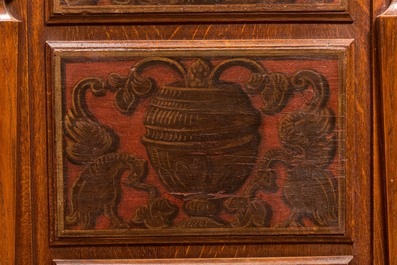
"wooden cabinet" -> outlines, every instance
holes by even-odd
[[[179,0],[23,0],[19,1],[0,1],[1,92],[0,105],[3,110],[1,132],[2,152],[0,198],[1,243],[0,260],[2,264],[292,264],[397,264],[395,241],[394,126],[395,3],[379,0],[286,0],[270,1],[248,0],[191,1]]]

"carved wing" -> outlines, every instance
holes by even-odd
[[[78,164],[83,164],[94,160],[103,155],[116,151],[119,140],[118,136],[113,131],[113,130],[87,117],[76,117],[72,111],[69,111],[67,115],[65,115],[65,120],[64,125],[67,137],[66,144],[66,153],[71,162]]]

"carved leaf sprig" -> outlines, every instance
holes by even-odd
[[[133,223],[140,225],[144,225],[146,228],[153,229],[167,228],[171,225],[173,220],[178,212],[178,207],[167,199],[158,197],[153,200],[149,202],[148,205],[139,206],[136,212],[135,218],[133,219]]]
[[[270,222],[271,216],[272,215],[271,206],[266,202],[258,198],[251,199],[247,197],[232,197],[228,199],[224,203],[226,211],[235,215],[235,218],[231,224],[232,227],[246,228],[249,227],[268,227]]]
[[[264,87],[266,81],[267,75],[268,74],[254,73],[250,76],[250,78],[245,85],[245,87],[248,93],[254,95],[260,94]]]
[[[160,197],[160,193],[156,187],[150,184],[144,183],[145,179],[147,175],[147,162],[141,165],[145,166],[144,167],[143,171],[146,172],[144,175],[138,175],[133,171],[129,174],[123,184],[130,187],[148,192],[148,201],[147,205],[142,205],[137,208],[135,216],[133,220],[132,219],[132,224],[143,226],[150,229],[153,228],[163,228],[171,226],[172,222],[176,215],[179,209],[175,204],[164,198]]]
[[[313,96],[307,104],[306,109],[307,112],[318,111],[326,107],[329,99],[330,93],[330,89],[329,84],[326,78],[318,72],[314,70],[301,70],[294,74],[294,75],[291,79],[291,84],[295,92],[302,92],[309,88],[313,88]]]
[[[135,69],[131,69],[130,73],[124,77],[117,74],[109,74],[108,80],[109,90],[116,91],[115,104],[118,110],[122,113],[127,115],[133,113],[137,106],[140,100],[145,98],[149,96],[155,89],[156,84],[154,80],[150,78],[145,78],[141,77],[139,73]]]
[[[292,94],[290,83],[288,79],[285,74],[281,73],[269,73],[263,74],[259,73],[255,73],[251,75],[249,80],[245,86],[248,92],[253,95],[257,94],[260,95],[264,104],[263,109],[264,114],[273,115],[283,110]]]

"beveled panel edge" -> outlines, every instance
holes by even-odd
[[[104,14],[114,13],[119,14],[125,13],[129,14],[148,13],[153,13],[157,14],[166,13],[205,13],[242,12],[246,13],[270,11],[271,12],[293,12],[330,11],[346,11],[348,4],[348,0],[341,0],[337,3],[300,3],[296,4],[286,3],[257,3],[225,4],[182,4],[172,5],[161,4],[161,9],[157,4],[148,5],[119,4],[101,5],[92,4],[82,5],[75,5],[69,6],[60,4],[60,0],[51,0],[51,8],[55,14],[75,13]]]
[[[159,259],[137,260],[54,260],[55,265],[72,265],[76,264],[87,265],[109,265],[113,264],[126,265],[137,265],[141,264],[154,265],[163,265],[167,264],[171,265],[184,264],[200,265],[209,264],[226,265],[230,264],[241,265],[321,265],[325,264],[332,265],[348,265],[353,258],[353,256],[312,256],[310,257],[285,257],[263,258],[230,258],[208,259]]]
[[[47,42],[47,53],[49,61],[54,54],[70,55],[74,56],[80,52],[84,53],[108,51],[119,53],[123,51],[134,51],[136,52],[148,50],[148,44],[151,49],[166,50],[172,50],[176,49],[185,50],[193,49],[200,50],[206,50],[210,49],[215,51],[220,50],[244,50],[248,48],[254,50],[271,49],[274,55],[285,55],[287,50],[315,53],[317,55],[323,55],[329,53],[336,54],[343,54],[342,65],[340,69],[344,86],[343,93],[347,92],[349,86],[347,77],[352,75],[351,62],[351,53],[350,48],[353,44],[353,39],[327,39],[323,40],[279,40],[253,41],[241,41],[237,40],[227,41],[209,41],[204,44],[199,41],[148,41],[127,41],[116,43],[105,41],[83,42],[79,41],[75,42]],[[291,236],[290,234],[268,235],[261,235],[260,237],[244,236],[242,235],[230,236],[223,235],[223,239],[229,242],[245,242],[280,243],[303,242],[330,243],[353,244],[350,238],[351,230],[347,226],[344,234],[322,234],[321,232],[314,235]],[[56,236],[51,238],[52,245],[111,244],[127,243],[136,244],[142,244],[152,242],[151,238],[131,235],[104,235],[100,237],[93,237],[89,235],[75,235],[75,238],[63,237],[61,232],[61,239]],[[181,235],[176,238],[166,242],[183,243],[192,242],[191,237],[185,235]],[[195,242],[216,242],[220,240],[211,241],[207,236],[195,236]],[[349,224],[351,217],[347,214],[349,205],[345,205],[345,224]],[[49,74],[47,81],[50,85],[52,77]],[[157,244],[165,241],[163,239],[158,241]],[[51,113],[51,107],[50,106],[47,113]],[[349,197],[351,195],[347,194],[345,196]]]
[[[378,57],[377,82],[378,86],[376,92],[379,98],[378,107],[379,105],[379,123],[380,153],[378,160],[381,171],[377,172],[382,183],[380,183],[383,194],[383,197],[374,202],[376,203],[374,214],[377,218],[375,224],[385,225],[385,231],[378,232],[376,239],[379,240],[379,237],[383,237],[386,244],[384,252],[385,258],[387,264],[397,264],[397,206],[396,165],[396,157],[395,153],[397,149],[397,137],[395,128],[397,123],[395,106],[396,102],[395,95],[397,87],[397,77],[394,73],[397,65],[396,41],[397,35],[396,31],[397,21],[397,0],[392,0],[387,10],[376,19],[377,25],[377,59]]]
[[[200,13],[179,13],[170,15],[164,14],[159,14],[161,15],[151,13],[145,14],[109,14],[103,15],[99,14],[87,15],[84,16],[75,14],[54,14],[47,12],[46,21],[49,25],[68,24],[97,24],[116,23],[114,24],[129,23],[134,24],[138,23],[142,24],[155,23],[188,23],[207,22],[220,23],[227,22],[231,23],[254,22],[329,22],[352,23],[354,20],[348,11],[332,11],[322,12],[264,12],[260,13],[256,12],[248,13],[243,13],[239,12],[233,13],[232,19],[229,13],[215,13],[207,14],[204,16]]]
[[[297,49],[319,50],[323,53],[327,51],[344,50],[350,46],[354,41],[354,39],[348,38],[346,39],[277,39],[255,40],[207,40],[204,42],[200,40],[139,40],[129,41],[127,40],[119,41],[47,41],[46,43],[49,49],[55,51],[96,51],[100,50],[105,51],[111,49],[118,51],[129,49],[135,50],[162,49],[235,49],[248,48],[256,50],[260,50],[266,48],[274,48],[274,50]]]
[[[159,12],[157,6],[139,7],[123,7],[127,12],[119,12],[120,8],[114,7],[77,6],[73,7],[62,8],[52,0],[45,3],[46,5],[46,22],[49,24],[76,24],[95,23],[99,24],[104,23],[148,23],[159,22],[163,23],[170,22],[188,23],[201,22],[240,22],[267,21],[286,22],[291,21],[324,22],[328,21],[341,22],[353,22],[353,19],[349,13],[349,0],[342,0],[337,4],[310,5],[296,4],[290,7],[280,4],[273,4],[262,7],[254,4],[238,5],[234,8],[223,4],[221,8],[215,8],[209,5],[205,6],[197,5],[192,5],[190,8],[185,5],[181,6],[169,6]]]

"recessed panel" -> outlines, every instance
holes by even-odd
[[[120,18],[120,15],[123,15],[122,21],[139,21],[137,20],[147,21],[147,15],[150,15],[150,21],[159,20],[163,21],[168,20],[186,20],[184,21],[214,20],[214,15],[219,16],[216,20],[220,19],[225,20],[303,20],[307,19],[322,20],[326,19],[331,20],[350,20],[349,15],[347,13],[347,0],[271,0],[267,1],[259,0],[180,0],[51,0],[50,6],[50,17],[56,20],[66,16],[72,16],[76,15],[75,22],[82,22],[88,18],[99,22],[113,17],[113,21],[117,22]],[[139,16],[146,13],[146,16]],[[327,18],[322,17],[326,14]],[[201,16],[204,12],[205,16]],[[285,15],[279,16],[284,13]]]
[[[231,43],[211,42],[204,47],[193,43],[191,47],[157,43],[157,48],[149,49],[127,44],[118,46],[102,44],[51,44],[52,62],[50,120],[52,129],[54,190],[53,221],[58,238],[77,237],[130,237],[144,243],[146,238],[156,241],[178,240],[182,236],[253,238],[268,235],[300,235],[345,234],[345,112],[347,41],[340,41],[334,46],[300,46],[253,45],[242,42]]]

